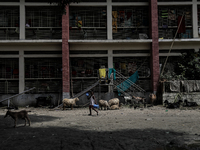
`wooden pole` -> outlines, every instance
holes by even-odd
[[[182,21],[184,14],[183,12],[183,14],[180,21],[176,32],[171,45],[168,53],[169,54],[171,51],[175,41],[175,39],[177,35],[179,29],[182,22]],[[162,69],[162,71],[160,75],[160,77],[161,77],[164,71],[164,69],[166,65],[169,55],[168,55],[167,56],[167,57],[165,61],[164,65]]]

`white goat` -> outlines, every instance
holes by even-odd
[[[119,106],[117,105],[113,105],[109,108],[112,110],[120,109],[119,108]]]
[[[119,107],[119,99],[117,98],[112,98],[114,99],[110,99],[108,102],[109,106],[111,107],[113,105],[118,105]]]
[[[120,105],[113,105],[109,108],[112,110],[120,109],[122,107],[123,103],[118,104]]]
[[[101,109],[101,111],[103,106],[104,108],[104,110],[108,110],[110,108],[108,102],[105,100],[99,100],[99,106]]]
[[[69,99],[67,98],[63,99],[62,103],[63,101],[63,110],[65,110],[65,106],[68,105],[66,106],[71,106],[71,110],[73,110],[73,105],[77,106],[76,105],[76,101],[79,101],[79,98],[77,97],[73,99]]]

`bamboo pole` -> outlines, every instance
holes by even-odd
[[[180,21],[176,32],[171,45],[168,53],[169,54],[170,54],[171,51],[175,41],[175,39],[177,35],[179,29],[182,22],[183,16],[184,18],[184,12],[183,14]],[[160,77],[161,77],[164,71],[164,69],[166,65],[169,55],[168,55],[167,56],[167,57],[165,61],[164,66],[163,65],[162,71],[160,75]]]

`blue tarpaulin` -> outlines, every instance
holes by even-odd
[[[126,80],[117,86],[117,88],[121,89],[122,90],[118,90],[118,95],[120,96],[121,95],[120,91],[126,91],[132,84],[130,82],[131,80],[134,84],[138,79],[139,78],[138,71],[135,72],[135,73]]]

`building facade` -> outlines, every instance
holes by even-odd
[[[26,98],[33,103],[36,97],[46,94],[54,94],[54,99],[56,100],[68,97],[80,92],[98,80],[98,69],[102,67],[109,68],[113,68],[128,78],[138,69],[139,79],[136,84],[146,91],[156,93],[158,90],[160,71],[164,63],[166,57],[170,55],[167,65],[168,68],[173,69],[173,63],[176,63],[178,55],[179,57],[183,51],[199,51],[200,45],[200,41],[199,37],[200,31],[200,23],[199,19],[200,7],[200,0],[112,0],[83,0],[79,3],[72,3],[66,9],[66,14],[61,16],[56,8],[53,4],[49,5],[48,0],[1,0],[0,5],[0,78],[1,86],[0,91],[2,99],[14,94],[20,93],[33,87],[37,87]],[[110,91],[109,86],[105,86],[101,88],[102,94]]]

